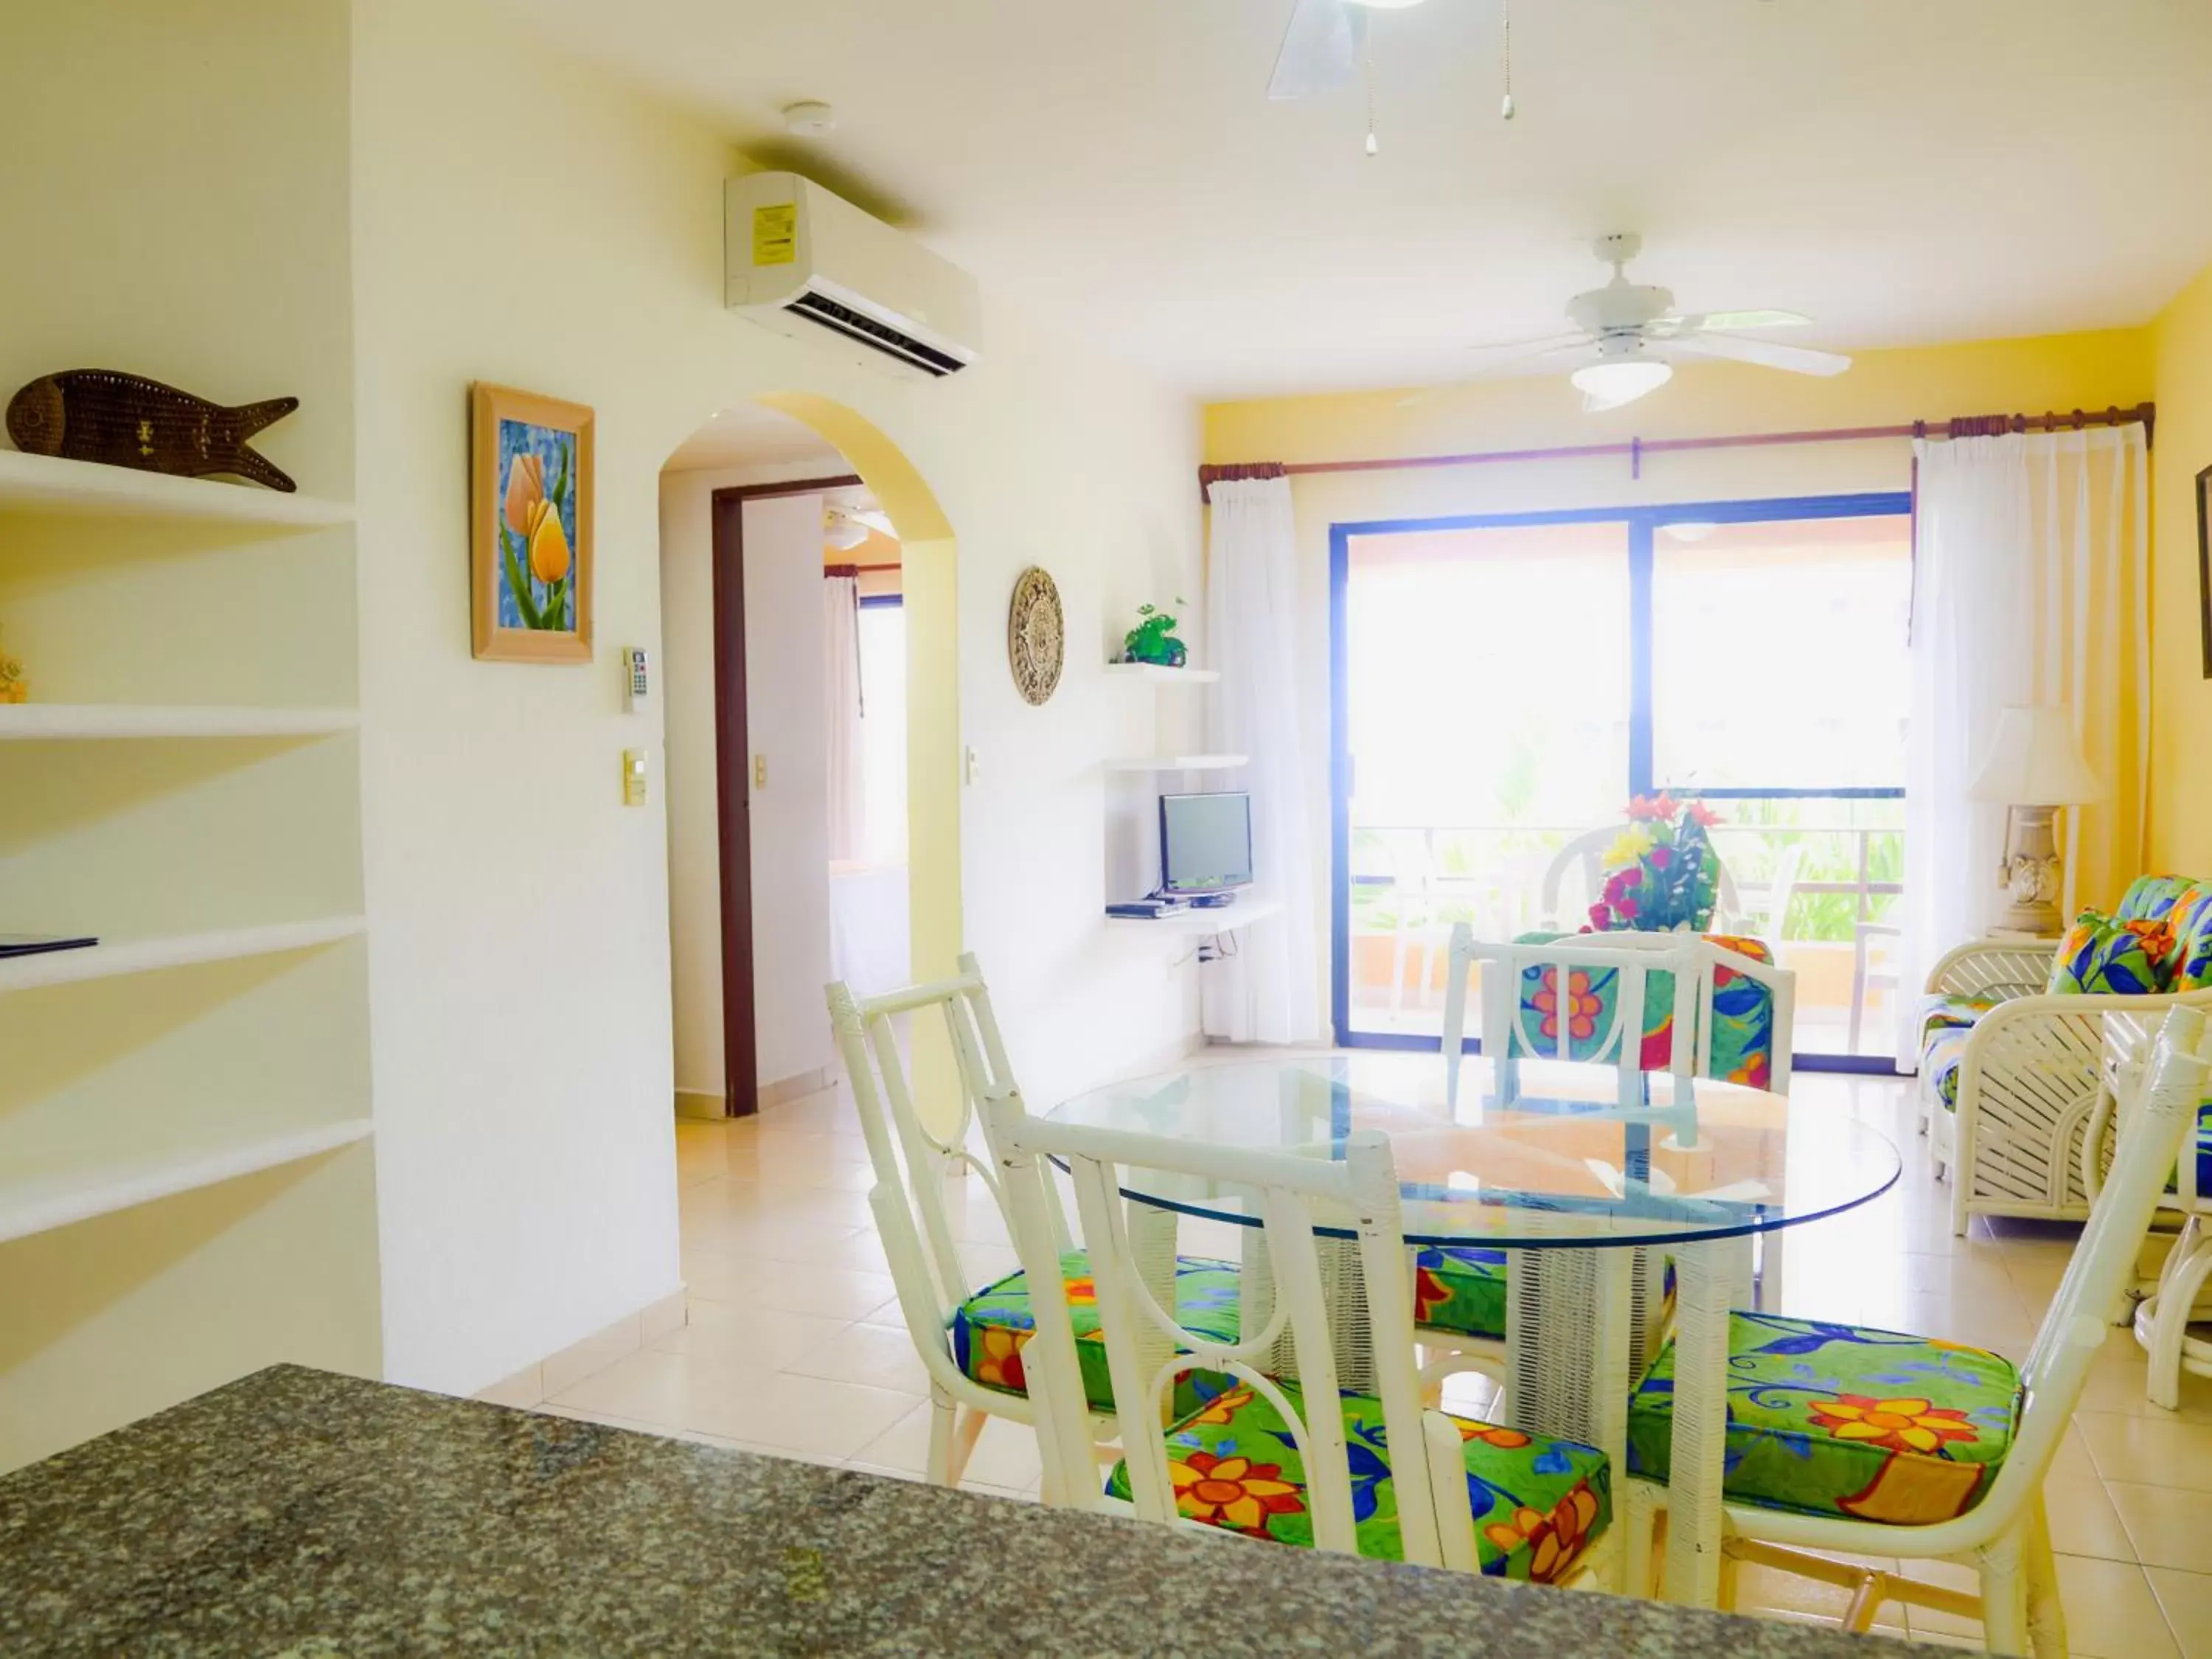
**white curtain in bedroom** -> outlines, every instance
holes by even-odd
[[[829,858],[833,863],[859,860],[865,855],[866,836],[862,725],[864,690],[860,669],[859,633],[859,584],[855,577],[832,575],[823,579],[828,753]]]
[[[2066,914],[2071,915],[2079,890],[2101,904],[2117,901],[2119,884],[2142,869],[2146,822],[2149,732],[2148,460],[2145,428],[2132,425],[2083,430],[1919,441],[1911,651],[1912,697],[1907,763],[1903,983],[1898,1036],[1899,1059],[1909,1070],[1919,1058],[1918,989],[1944,950],[1984,933],[1997,912],[2006,807],[1967,800],[1965,791],[1986,758],[2002,708],[2032,702],[2067,705],[2106,795],[2097,805],[2065,813]]]
[[[1234,951],[1207,967],[1203,988],[1203,1027],[1207,1036],[1231,1042],[1297,1043],[1321,1037],[1319,956],[1314,905],[1314,854],[1304,796],[1306,777],[1296,678],[1297,568],[1291,487],[1286,477],[1213,483],[1206,599],[1208,665],[1222,677],[1208,695],[1210,747],[1250,757],[1231,786],[1249,789],[1252,803],[1255,896],[1283,900],[1282,911],[1233,935]]]

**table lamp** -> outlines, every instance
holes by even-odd
[[[2000,931],[2052,939],[2064,931],[2057,901],[2063,890],[2063,864],[2053,835],[2053,820],[2059,806],[2089,804],[2101,798],[2101,787],[2082,752],[2069,709],[2063,705],[2010,705],[2002,710],[1988,758],[1966,790],[1969,799],[2007,805],[2008,827],[1999,878],[2012,902],[1996,925]]]

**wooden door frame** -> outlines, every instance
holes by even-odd
[[[725,1115],[748,1117],[759,1110],[750,861],[749,732],[745,678],[743,507],[750,501],[818,493],[863,484],[858,475],[848,475],[714,489],[710,504],[716,751],[716,796],[720,872]]]

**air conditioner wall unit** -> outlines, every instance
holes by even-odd
[[[726,304],[750,319],[794,338],[840,340],[863,362],[915,377],[943,378],[975,362],[981,349],[981,298],[974,279],[915,240],[797,173],[766,171],[726,181]]]

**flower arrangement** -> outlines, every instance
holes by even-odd
[[[1180,667],[1187,662],[1187,645],[1174,635],[1178,618],[1151,603],[1139,606],[1139,623],[1126,634],[1122,661]],[[1179,607],[1187,602],[1179,598],[1173,602]]]
[[[1664,793],[1654,798],[1636,797],[1626,810],[1629,823],[1602,855],[1603,883],[1600,896],[1590,907],[1585,932],[1705,930],[1712,925],[1719,877],[1707,834],[1719,816],[1698,801],[1679,803]]]

